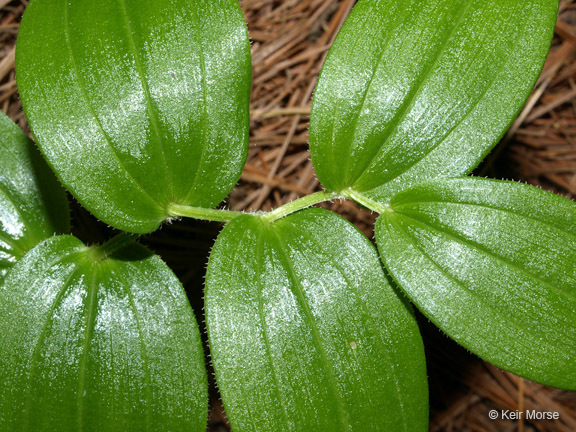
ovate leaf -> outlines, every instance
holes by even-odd
[[[70,232],[70,219],[67,199],[64,191],[36,148],[34,144],[23,131],[0,111],[0,281],[18,259],[39,243],[52,235]]]
[[[73,236],[52,237],[27,254],[10,272],[0,290],[0,430],[13,431],[204,431],[206,426],[207,404],[207,382],[200,336],[194,316],[179,282],[163,262],[142,246],[132,245],[107,258],[98,249],[86,247]]]
[[[427,384],[422,343],[415,320],[409,307],[396,294],[387,281],[373,245],[350,224],[338,216],[325,210],[311,209],[294,214],[273,223],[248,215],[233,220],[220,235],[210,256],[206,284],[206,316],[211,352],[217,381],[232,429],[238,431],[346,431],[350,430],[427,431]]]
[[[376,227],[376,236],[382,257],[394,278],[420,310],[449,335],[474,353],[498,366],[530,379],[560,388],[576,390],[576,204],[572,201],[524,184],[474,178],[440,179],[398,193],[390,202],[390,211],[381,214]]]
[[[328,55],[315,92],[310,129],[310,147],[318,178],[327,189],[339,191],[349,187],[376,201],[386,202],[397,191],[430,178],[468,173],[481,161],[503,134],[524,104],[543,66],[553,33],[558,4],[558,0],[360,0],[343,26]]]
[[[239,177],[247,154],[248,138],[248,108],[250,81],[250,51],[245,23],[237,0],[34,0],[27,9],[20,30],[17,49],[17,73],[19,89],[25,111],[38,144],[59,177],[77,199],[100,219],[119,229],[140,233],[152,231],[168,216],[167,208],[171,203],[207,207],[215,206],[226,196]]]

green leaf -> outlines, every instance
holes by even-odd
[[[86,247],[71,235],[51,238],[31,251],[12,269],[0,290],[0,430],[7,431],[205,431],[207,411],[207,382],[203,352],[197,325],[180,283],[164,263],[145,248],[137,245],[126,247],[106,258],[102,249]]]
[[[70,221],[69,210],[66,194],[32,142],[25,133],[0,111],[0,277],[0,281],[19,258],[42,241],[55,234],[66,233],[70,231]]]
[[[242,216],[229,223],[219,237],[210,256],[206,284],[206,316],[211,352],[217,381],[232,429],[238,431],[333,431],[366,430],[427,431],[427,383],[422,342],[411,308],[398,297],[386,280],[374,246],[348,222],[327,210],[311,209],[298,212],[272,223],[254,216]]]
[[[457,178],[432,181],[401,192],[391,200],[389,210],[381,215],[376,226],[376,236],[382,257],[395,280],[422,312],[450,336],[474,353],[497,366],[538,382],[557,387],[576,390],[576,221],[576,203],[561,197],[524,184],[475,178]]]
[[[64,184],[81,203],[103,221],[125,231],[143,233],[155,230],[167,216],[170,203],[203,207],[215,207],[237,182],[247,156],[250,76],[250,50],[246,26],[237,0],[33,0],[27,10],[20,29],[17,50],[17,73],[19,90],[27,117],[40,148]]]
[[[338,192],[350,187],[373,200],[384,203],[397,191],[431,178],[466,174],[476,167],[507,129],[528,97],[544,63],[553,33],[559,0],[360,0],[345,23],[327,57],[315,94],[310,127],[310,148],[318,178],[326,188]]]

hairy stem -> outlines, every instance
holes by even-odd
[[[169,215],[172,217],[188,217],[196,219],[220,222],[228,222],[237,217],[248,213],[237,211],[232,211],[220,209],[208,209],[176,204],[171,204],[168,208]],[[303,197],[293,201],[267,213],[261,213],[260,217],[269,222],[273,222],[297,211],[325,201],[340,198],[340,194],[327,191],[321,191]]]
[[[327,191],[320,191],[295,200],[267,213],[261,217],[269,222],[273,222],[297,211],[325,201],[332,200],[341,197],[338,193]]]
[[[377,213],[381,214],[390,211],[390,207],[380,204],[363,195],[362,193],[355,191],[350,188],[348,188],[342,191],[342,195],[371,210]]]
[[[246,213],[237,211],[233,211],[217,209],[209,209],[176,204],[169,204],[168,211],[171,217],[187,217],[202,220],[221,222],[228,222],[237,217]]]

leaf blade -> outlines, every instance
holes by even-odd
[[[274,425],[284,430],[346,430],[368,424],[380,430],[427,430],[426,378],[421,340],[412,314],[387,283],[372,246],[356,229],[336,215],[317,209],[309,209],[286,217],[269,225],[252,216],[239,217],[228,225],[218,239],[210,258],[206,289],[206,315],[212,357],[218,383],[232,427],[236,430],[252,429],[267,430]],[[399,341],[399,332],[406,338]]]
[[[6,116],[0,112],[0,134],[2,138],[0,145],[1,156],[0,162],[0,281],[4,277],[8,270],[29,250],[45,239],[55,234],[65,233],[70,230],[70,222],[68,202],[64,191],[32,142],[25,133]]]
[[[27,10],[20,32],[17,53],[18,83],[26,113],[39,145],[61,179],[80,202],[102,220],[122,230],[142,233],[152,231],[168,216],[167,207],[172,203],[212,208],[223,199],[239,178],[247,154],[248,134],[248,104],[250,81],[250,56],[246,27],[238,3],[230,0],[216,2],[171,0],[160,5],[153,1],[109,0],[102,2],[84,0],[79,2],[61,2],[61,9],[46,1],[35,2]]]
[[[197,324],[179,283],[165,264],[143,247],[132,245],[103,260],[73,236],[52,237],[27,254],[12,271],[1,287],[2,330],[0,337],[5,348],[0,354],[2,393],[0,404],[0,425],[7,430],[198,430],[206,430],[207,386],[203,352]]]
[[[576,297],[574,290],[576,275],[575,233],[576,205],[569,200],[523,184],[474,178],[437,179],[402,192],[391,200],[391,211],[383,214],[377,224],[376,235],[382,256],[391,274],[416,305],[447,334],[474,353],[498,366],[530,379],[557,387],[573,389],[576,381],[576,371],[571,360],[576,349],[575,329]]]
[[[543,66],[553,32],[558,2],[483,2],[471,0],[464,4],[451,0],[397,2],[393,0],[371,1],[365,0],[358,3],[337,38],[326,60],[315,94],[311,117],[310,142],[312,157],[319,179],[326,188],[337,192],[349,187],[374,200],[385,204],[394,193],[419,182],[436,177],[467,174],[480,162],[508,128],[528,96]]]

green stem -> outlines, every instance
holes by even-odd
[[[99,246],[92,248],[91,253],[92,256],[95,261],[101,261],[105,259],[126,246],[134,242],[141,234],[128,233],[124,232],[117,235],[105,243]]]
[[[171,217],[187,217],[202,220],[221,222],[228,222],[237,217],[247,213],[236,211],[232,211],[216,209],[208,209],[176,204],[169,204],[168,211]]]
[[[340,198],[340,194],[328,191],[321,191],[303,197],[286,204],[261,216],[265,220],[269,222],[273,222],[297,211],[325,201],[334,200],[332,199]]]
[[[380,214],[391,211],[390,207],[380,204],[374,201],[360,193],[350,188],[345,189],[341,192],[344,196],[369,209],[375,212]]]
[[[220,222],[229,222],[237,217],[248,213],[242,212],[217,209],[208,209],[176,204],[171,204],[168,208],[169,215],[172,217],[188,217],[196,219]],[[327,191],[320,191],[295,200],[267,213],[261,213],[259,217],[269,222],[273,222],[299,210],[306,208],[318,203],[342,197],[339,194]]]

